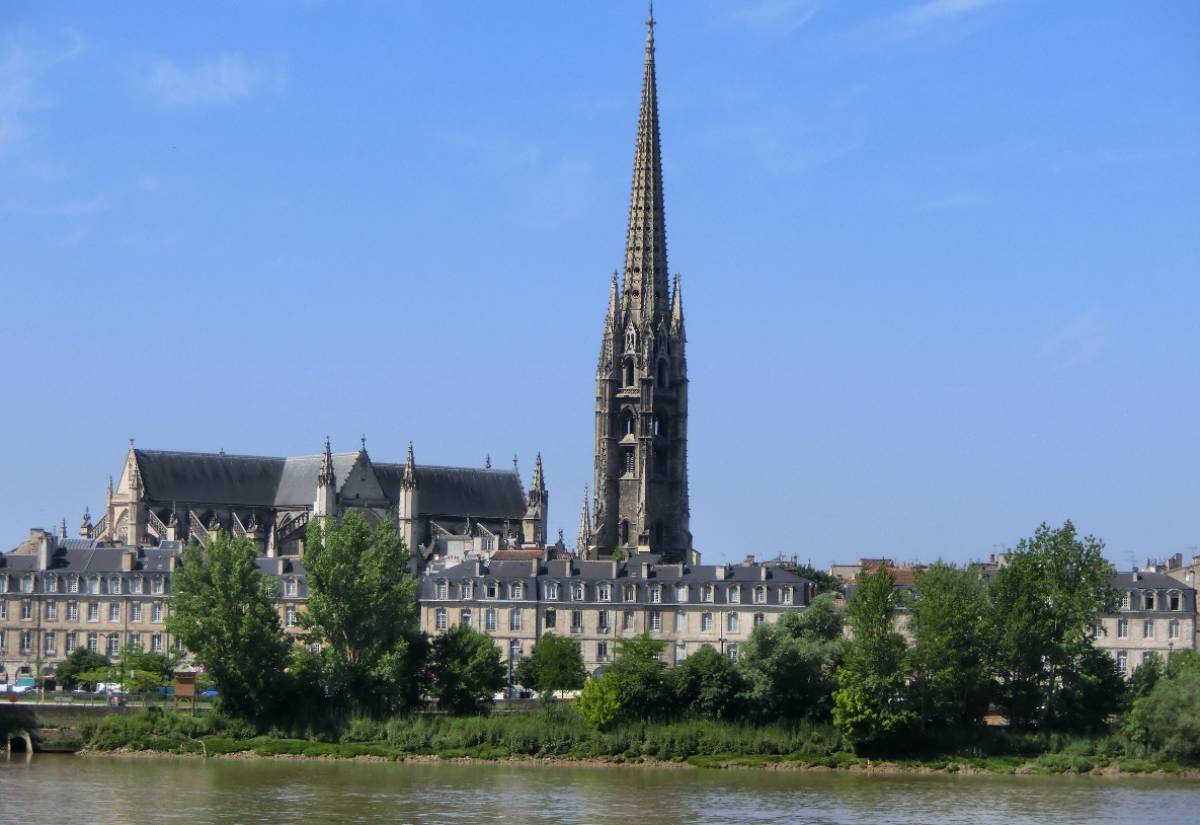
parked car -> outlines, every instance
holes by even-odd
[[[4,683],[0,685],[0,693],[16,695],[20,695],[26,693],[30,688],[26,685]]]

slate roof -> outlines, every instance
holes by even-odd
[[[249,507],[297,507],[312,505],[322,458],[318,455],[285,458],[135,449],[135,455],[148,499],[154,501]],[[427,516],[469,516],[473,518],[520,519],[525,513],[524,493],[519,475],[514,471],[416,465],[420,512]],[[371,462],[386,496],[393,502],[398,500],[404,464]],[[359,455],[355,452],[332,454],[339,490],[344,484]]]
[[[57,573],[70,572],[82,574],[93,573],[122,573],[122,558],[131,548],[123,546],[115,546],[98,541],[69,540],[61,543],[51,556],[49,571]],[[170,557],[177,554],[176,549],[157,547],[143,547],[138,549],[138,556],[134,563],[134,572],[170,572]],[[38,559],[36,555],[6,553],[0,555],[0,571],[11,573],[38,572]]]
[[[418,487],[418,509],[422,515],[437,516],[458,516],[469,515],[473,518],[520,519],[525,513],[525,496],[519,475],[515,471],[458,467],[449,467],[417,464],[415,468]],[[398,499],[404,464],[374,463],[374,468],[386,495],[393,500]]]

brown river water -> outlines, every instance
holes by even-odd
[[[1018,825],[1025,823],[1129,823],[1164,825],[1200,825],[1200,782],[1150,778],[961,776],[681,769],[484,764],[410,764],[350,762],[88,757],[39,754],[29,759],[0,757],[0,822],[7,823],[456,823],[624,823],[957,823]]]

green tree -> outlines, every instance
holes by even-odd
[[[667,667],[662,658],[665,642],[653,639],[645,633],[640,636],[617,640],[614,660],[602,677],[615,690],[622,717],[627,718],[649,719],[660,715],[667,710],[673,696],[673,691],[667,672]]]
[[[429,666],[432,676],[431,694],[438,700],[439,707],[453,714],[473,714],[486,712],[492,703],[494,694],[503,689],[507,683],[507,670],[500,653],[491,637],[466,625],[460,624],[433,639],[430,648]]]
[[[1123,729],[1133,740],[1170,757],[1193,760],[1200,759],[1200,654],[1193,650],[1186,650],[1174,655],[1148,693],[1134,700],[1132,707],[1123,724]]]
[[[723,720],[734,718],[739,714],[741,699],[746,687],[745,681],[733,661],[710,646],[704,645],[675,668],[673,674],[676,696],[676,707],[697,716]]]
[[[839,687],[834,696],[833,722],[846,741],[856,748],[891,745],[911,729],[915,716],[908,707],[908,690],[904,665],[907,644],[894,627],[899,598],[892,573],[883,566],[861,575],[848,604],[847,614],[852,634],[852,641],[844,662],[838,673]]]
[[[287,698],[287,679],[285,671],[292,643],[283,635],[275,605],[275,584],[260,573],[256,566],[257,546],[244,537],[229,538],[222,531],[204,547],[192,542],[184,550],[181,564],[172,574],[172,608],[166,628],[202,663],[218,688],[222,709],[233,716],[265,725]]]
[[[420,634],[416,602],[417,582],[409,572],[409,554],[388,518],[373,530],[360,512],[350,510],[338,523],[315,518],[308,526],[304,560],[308,590],[307,610],[298,617],[310,640],[320,642],[324,683],[330,699],[339,710],[377,716],[390,715],[416,706],[421,693],[420,671],[426,650]]]
[[[177,660],[175,657],[156,652],[147,651],[139,646],[128,645],[121,650],[118,667],[124,690],[135,693],[146,693],[154,691],[168,684],[172,677]]]
[[[521,660],[515,674],[516,681],[523,686],[536,690],[545,696],[550,696],[554,691],[577,690],[583,686],[586,675],[579,644],[576,640],[548,633],[534,645],[530,656]]]
[[[95,683],[88,683],[80,680],[79,675],[85,672],[93,671],[108,667],[109,663],[107,657],[81,646],[75,648],[55,669],[55,679],[66,689],[73,689],[77,687],[91,688]]]
[[[1156,653],[1151,653],[1134,671],[1130,677],[1126,691],[1125,697],[1130,706],[1138,699],[1148,695],[1166,672],[1166,667],[1162,658]]]
[[[988,608],[987,590],[978,571],[960,568],[939,561],[916,574],[910,609],[910,629],[915,639],[909,655],[913,678],[913,706],[921,724],[928,727],[967,726],[980,723],[988,708],[993,684],[990,669],[993,654],[990,635],[986,631]]]
[[[602,676],[590,678],[586,681],[580,694],[575,701],[575,705],[580,714],[595,727],[602,730],[611,726],[620,716],[621,706],[615,685],[609,680]]]
[[[827,719],[831,711],[833,691],[836,687],[836,670],[845,653],[846,643],[842,631],[842,612],[835,606],[833,594],[821,594],[802,612],[786,612],[773,624],[761,624],[752,631],[750,639],[741,648],[738,666],[745,680],[743,699],[747,712],[759,719],[798,719],[804,717]]]
[[[1118,709],[1121,698],[1120,686],[1106,697],[1104,685],[1111,687],[1111,669],[1093,654],[1092,636],[1099,614],[1116,608],[1116,591],[1108,584],[1112,569],[1102,554],[1104,544],[1091,536],[1079,538],[1070,520],[1057,530],[1042,524],[1031,538],[1022,540],[998,572],[989,590],[991,605],[989,627],[995,641],[995,675],[998,681],[996,699],[1014,726],[1036,726],[1051,729],[1084,729],[1098,726]],[[1099,701],[1088,708],[1076,705],[1082,695],[1092,696]]]

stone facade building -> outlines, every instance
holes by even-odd
[[[756,625],[776,622],[782,613],[807,607],[816,589],[812,582],[771,565],[722,565],[694,566],[677,563],[656,563],[648,559],[588,561],[532,558],[515,560],[470,561],[422,578],[420,594],[421,630],[434,636],[463,623],[490,634],[512,667],[547,633],[578,639],[587,672],[599,672],[614,656],[616,641],[645,633],[668,644],[663,656],[674,665],[703,646],[710,646],[734,659]]]
[[[614,272],[604,323],[596,378],[594,464],[594,512],[582,514],[579,550],[592,559],[652,552],[669,561],[695,563],[689,519],[687,468],[688,384],[680,276],[669,282],[654,51],[654,20],[650,17],[648,28],[623,273],[620,282]]]
[[[165,623],[170,613],[171,575],[179,562],[179,542],[139,547],[113,545],[98,539],[74,539],[34,529],[28,539],[10,553],[0,554],[0,684],[40,675],[53,676],[56,666],[77,647],[85,647],[113,659],[128,644],[154,652],[179,650]],[[308,594],[300,559],[259,557],[257,564],[261,572],[277,581],[279,617],[286,633],[296,636],[300,631],[296,619]]]
[[[1096,630],[1095,645],[1115,658],[1122,673],[1128,677],[1152,652],[1166,659],[1172,652],[1196,648],[1196,590],[1173,577],[1160,573],[1134,571],[1114,575],[1109,581],[1121,596],[1117,612],[1100,617]]]
[[[482,468],[417,465],[410,444],[404,464],[373,462],[363,442],[358,452],[333,453],[327,438],[322,453],[309,456],[271,457],[147,450],[130,446],[116,486],[109,482],[105,511],[95,524],[85,512],[79,536],[130,546],[194,541],[205,543],[220,530],[256,541],[265,557],[301,557],[309,518],[358,511],[374,524],[391,518],[408,547],[418,568],[433,559],[459,560],[476,553],[485,555],[505,547],[540,546],[546,542],[548,498],[540,455],[535,462],[531,488],[525,492],[515,462],[511,470],[492,469],[489,459]]]

